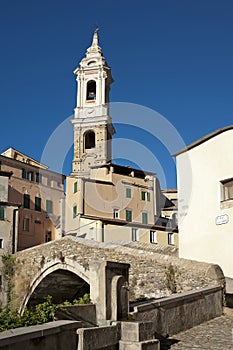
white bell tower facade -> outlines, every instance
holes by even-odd
[[[78,68],[74,72],[77,76],[77,102],[75,110],[74,117],[71,121],[74,129],[74,154],[72,174],[79,177],[90,177],[90,167],[105,164],[111,160],[112,152],[111,148],[112,144],[112,136],[115,132],[109,113],[109,100],[110,86],[113,81],[110,68],[107,64],[103,56],[102,51],[98,44],[98,30],[96,29],[93,36],[92,44],[87,50],[86,57],[82,59]]]

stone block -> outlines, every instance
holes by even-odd
[[[155,339],[151,340],[149,340],[141,342],[134,342],[120,341],[119,344],[119,350],[160,350],[160,344],[159,340]]]
[[[142,321],[140,322],[121,322],[121,340],[125,341],[138,342],[149,340],[154,338],[153,323],[148,321]]]

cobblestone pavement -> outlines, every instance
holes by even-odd
[[[233,350],[233,316],[224,315],[214,319],[173,336],[168,339],[161,341],[161,350],[201,350]]]

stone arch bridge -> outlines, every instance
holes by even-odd
[[[221,269],[216,265],[196,262],[177,258],[177,248],[167,247],[162,247],[135,242],[120,242],[102,243],[69,236],[60,239],[15,253],[16,259],[14,267],[15,272],[13,280],[12,297],[12,305],[23,311],[24,307],[42,300],[46,296],[51,294],[56,301],[69,300],[90,291],[92,301],[100,306],[103,319],[111,319],[110,315],[105,315],[108,311],[109,296],[112,292],[110,283],[116,278],[122,277],[122,285],[129,281],[129,294],[130,300],[135,300],[140,297],[155,298],[172,294],[171,281],[173,277],[177,293],[212,285],[224,284],[224,279]]]

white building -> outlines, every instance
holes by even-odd
[[[232,154],[233,144],[233,126],[229,126],[218,130],[204,137],[193,143],[184,149],[176,153],[178,181],[178,201],[179,223],[179,247],[180,257],[218,264],[222,269],[226,277],[233,278],[233,168],[233,158]]]

